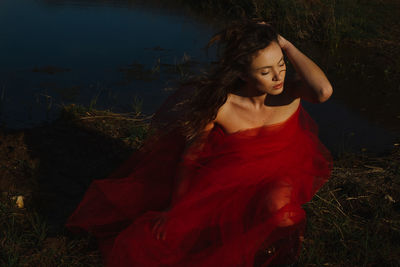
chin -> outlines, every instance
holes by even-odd
[[[268,92],[267,93],[271,95],[278,95],[282,93],[283,92],[283,88],[279,88],[281,89],[273,89]]]

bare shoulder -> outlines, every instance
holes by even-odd
[[[204,131],[205,132],[210,131],[214,126],[214,124],[215,120],[214,120],[210,122],[205,126]]]
[[[285,117],[292,115],[296,111],[300,104],[300,97],[295,97],[288,93],[275,97],[270,101],[266,101],[265,109],[256,113],[249,108],[242,104],[236,99],[231,96],[228,96],[227,100],[219,109],[215,120],[213,121],[219,123],[228,120],[234,120],[238,116],[240,117],[246,114],[255,118],[260,117],[264,120],[268,120],[269,117],[272,120],[279,120],[280,118],[285,119]],[[267,125],[269,121],[265,121]]]
[[[252,110],[245,106],[240,104],[233,98],[228,98],[226,102],[219,108],[217,115],[213,123],[218,123],[227,133],[231,133],[249,128],[257,127],[279,123],[284,121],[291,117],[297,110],[300,104],[300,98],[286,98],[277,99],[265,106],[264,110],[256,111]],[[209,127],[215,126],[213,125]]]
[[[229,118],[229,115],[227,114],[233,114],[231,113],[235,111],[235,106],[229,96],[228,95],[226,102],[218,109],[217,114],[213,122],[213,123],[217,123],[219,124]]]

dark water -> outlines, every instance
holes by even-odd
[[[215,30],[210,24],[176,9],[138,4],[134,1],[113,1],[1,0],[0,6],[0,122],[11,128],[26,128],[56,118],[61,104],[77,103],[101,109],[110,109],[117,112],[129,112],[134,110],[135,99],[143,102],[142,109],[143,113],[153,113],[170,92],[165,88],[171,87],[176,79],[187,74],[189,70],[196,71],[199,66],[212,60],[212,55],[207,57],[203,48]],[[400,113],[398,109],[376,116],[381,107],[370,103],[379,103],[378,96],[361,96],[353,92],[346,95],[346,88],[350,83],[334,78],[333,82],[335,91],[334,97],[322,105],[303,103],[320,126],[321,139],[335,154],[350,150],[359,151],[383,152],[391,149],[399,132]],[[385,103],[389,102],[380,98]]]
[[[206,59],[203,49],[204,43],[212,34],[211,29],[205,25],[178,13],[163,12],[137,5],[132,5],[124,1],[102,1],[97,2],[73,1],[42,1],[24,0],[20,1],[7,0],[0,2],[0,87],[3,94],[2,103],[2,119],[8,127],[16,128],[31,126],[56,116],[55,105],[63,103],[81,103],[87,105],[96,101],[96,108],[114,108],[121,111],[132,111],[131,105],[136,95],[143,100],[143,112],[152,112],[168,94],[163,88],[170,86],[167,81],[176,78],[179,71],[175,70],[174,63],[180,63],[186,54],[193,61],[200,62]],[[164,71],[153,75],[150,70],[158,65],[162,65]]]

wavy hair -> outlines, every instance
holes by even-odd
[[[247,19],[233,22],[227,27],[213,36],[207,44],[207,49],[216,44],[217,46],[217,62],[207,71],[200,75],[194,76],[185,82],[181,83],[177,91],[182,91],[189,90],[191,95],[174,106],[175,110],[180,110],[178,115],[179,119],[175,121],[174,126],[179,128],[188,142],[194,141],[203,131],[207,124],[214,120],[220,107],[226,102],[228,93],[241,87],[246,83],[239,77],[247,74],[252,61],[258,51],[265,48],[273,41],[278,42],[277,37],[277,32],[269,25],[257,19]]]

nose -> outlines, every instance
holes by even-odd
[[[284,75],[284,71],[283,70],[275,69],[273,71],[273,81],[279,81],[283,80]]]

